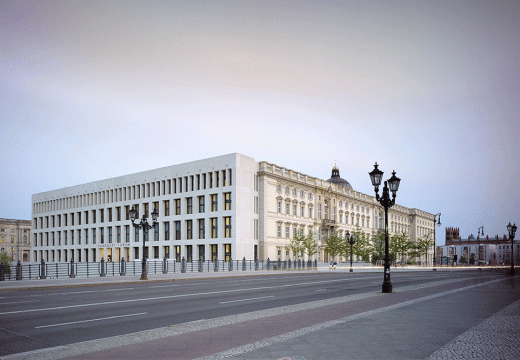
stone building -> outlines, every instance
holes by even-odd
[[[238,259],[294,259],[287,246],[297,230],[312,231],[317,235],[319,251],[316,257],[320,261],[328,261],[323,249],[324,239],[334,231],[353,231],[358,227],[371,237],[383,225],[384,210],[372,196],[355,191],[348,181],[341,179],[337,165],[333,168],[331,178],[326,181],[264,161],[258,162],[249,157],[235,153],[41,193],[32,196],[32,261],[61,261],[98,261],[102,259],[115,261],[143,259],[142,241],[146,242],[145,255],[150,259],[170,258],[191,260]],[[407,231],[413,240],[433,231],[434,215],[418,209],[412,209],[396,204],[389,212],[389,232]],[[134,230],[129,219],[129,210],[134,206],[147,217],[153,209],[159,209],[158,224],[148,233]]]
[[[0,253],[7,253],[12,262],[28,262],[30,259],[30,254],[31,246],[30,242],[31,224],[31,220],[17,220],[0,218]]]

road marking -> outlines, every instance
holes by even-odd
[[[264,286],[251,288],[215,291],[200,293],[179,294],[146,298],[142,298],[123,300],[119,300],[82,304],[61,306],[55,307],[35,309],[22,310],[3,312],[0,313],[0,315],[16,314],[20,313],[37,312],[56,310],[86,307],[105,305],[128,303],[158,300],[189,297],[192,296],[199,296],[220,294],[241,292],[248,291],[262,290],[271,289],[292,287],[296,287],[304,285],[310,285],[334,282],[340,282],[352,280],[353,279],[337,279],[335,280],[328,280],[300,283],[287,284],[278,286]],[[367,278],[363,278],[365,281]]]
[[[135,288],[118,288],[120,289],[115,288],[117,289],[113,289],[103,290],[104,291],[119,291],[128,290],[132,290]]]
[[[0,305],[16,304],[25,303],[36,302],[40,302],[40,300],[33,300],[29,301],[19,301],[3,303],[0,303]]]
[[[229,303],[240,302],[254,300],[269,298],[276,297],[274,296],[266,296],[262,297],[252,298],[246,299],[234,300],[230,301],[220,302],[220,304],[225,304]]]
[[[92,319],[79,321],[63,323],[39,326],[35,327],[35,329],[45,328],[52,327],[68,325],[82,323],[97,321],[107,320],[116,318],[120,318],[133,316],[144,315],[148,313],[146,312],[142,312],[144,313],[139,313],[123,315],[114,316],[102,318]]]
[[[318,289],[314,291],[316,291],[317,292],[326,291],[329,289]]]
[[[152,286],[152,288],[158,288],[173,287],[177,287],[181,285],[158,285],[156,286]]]

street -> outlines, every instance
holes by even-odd
[[[243,326],[234,337],[250,343],[318,324],[323,327],[280,341],[276,340],[251,352],[245,352],[244,358],[273,359],[297,355],[310,359],[321,358],[337,358],[339,349],[343,348],[354,358],[425,358],[459,335],[520,298],[520,284],[519,279],[506,276],[502,271],[422,271],[396,272],[392,274],[393,294],[381,294],[382,275],[377,273],[315,272],[285,272],[260,276],[123,284],[56,289],[41,289],[0,292],[0,356],[111,338],[111,345],[99,349],[115,348],[122,345],[132,346],[133,341],[112,338],[121,335],[149,334],[147,340],[161,341],[168,333],[164,329],[184,328],[177,333],[185,351],[167,357],[182,359],[207,356],[235,347],[240,341],[229,341],[229,332],[221,343],[206,340],[219,338],[218,332],[227,326],[236,330]],[[304,342],[310,349],[302,349],[302,336],[309,338]],[[84,358],[93,358],[95,353],[87,353]],[[318,335],[325,330],[327,336]],[[186,346],[191,340],[193,348]]]

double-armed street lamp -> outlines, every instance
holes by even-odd
[[[514,245],[514,241],[516,230],[517,230],[516,223],[512,225],[509,223],[507,227],[507,229],[509,233],[509,237],[511,241],[511,264],[510,275],[515,275],[514,260],[514,251],[513,249]]]
[[[350,235],[349,231],[346,232],[345,237],[347,241],[350,245],[350,271],[348,272],[353,272],[352,264],[353,262],[353,253],[352,248],[355,243],[355,234]]]
[[[435,269],[436,263],[436,241],[435,224],[440,227],[441,223],[440,219],[441,213],[438,213],[434,215],[434,230],[433,249],[433,271],[436,271],[436,267]],[[437,218],[438,215],[438,220]]]
[[[388,223],[388,209],[395,204],[396,193],[398,190],[400,183],[400,179],[395,176],[395,170],[392,174],[392,177],[384,182],[383,194],[381,198],[378,193],[382,178],[384,173],[378,169],[377,163],[375,163],[373,171],[369,173],[372,184],[375,188],[376,200],[385,208],[385,246],[384,269],[384,280],[382,286],[382,293],[392,293],[392,286],[390,278],[390,267],[389,246]],[[392,198],[390,198],[389,191],[392,191]]]
[[[154,209],[152,213],[151,212],[152,218],[152,224],[150,225],[144,213],[139,223],[135,223],[138,214],[136,209],[133,207],[129,212],[131,221],[133,226],[137,229],[144,229],[144,232],[146,232],[153,227],[158,223],[157,219],[158,215],[157,209]],[[145,236],[143,236],[143,241],[142,264],[142,272],[140,280],[148,280],[147,275],[146,259],[145,252]]]

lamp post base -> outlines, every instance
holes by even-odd
[[[148,280],[147,273],[145,272],[144,271],[141,275],[140,281],[141,280]]]
[[[511,265],[510,274],[511,275],[515,275],[515,270],[514,265]]]
[[[349,272],[353,272],[353,270],[354,269],[350,268]]]
[[[383,283],[382,286],[382,293],[392,293],[392,284],[387,284]]]

